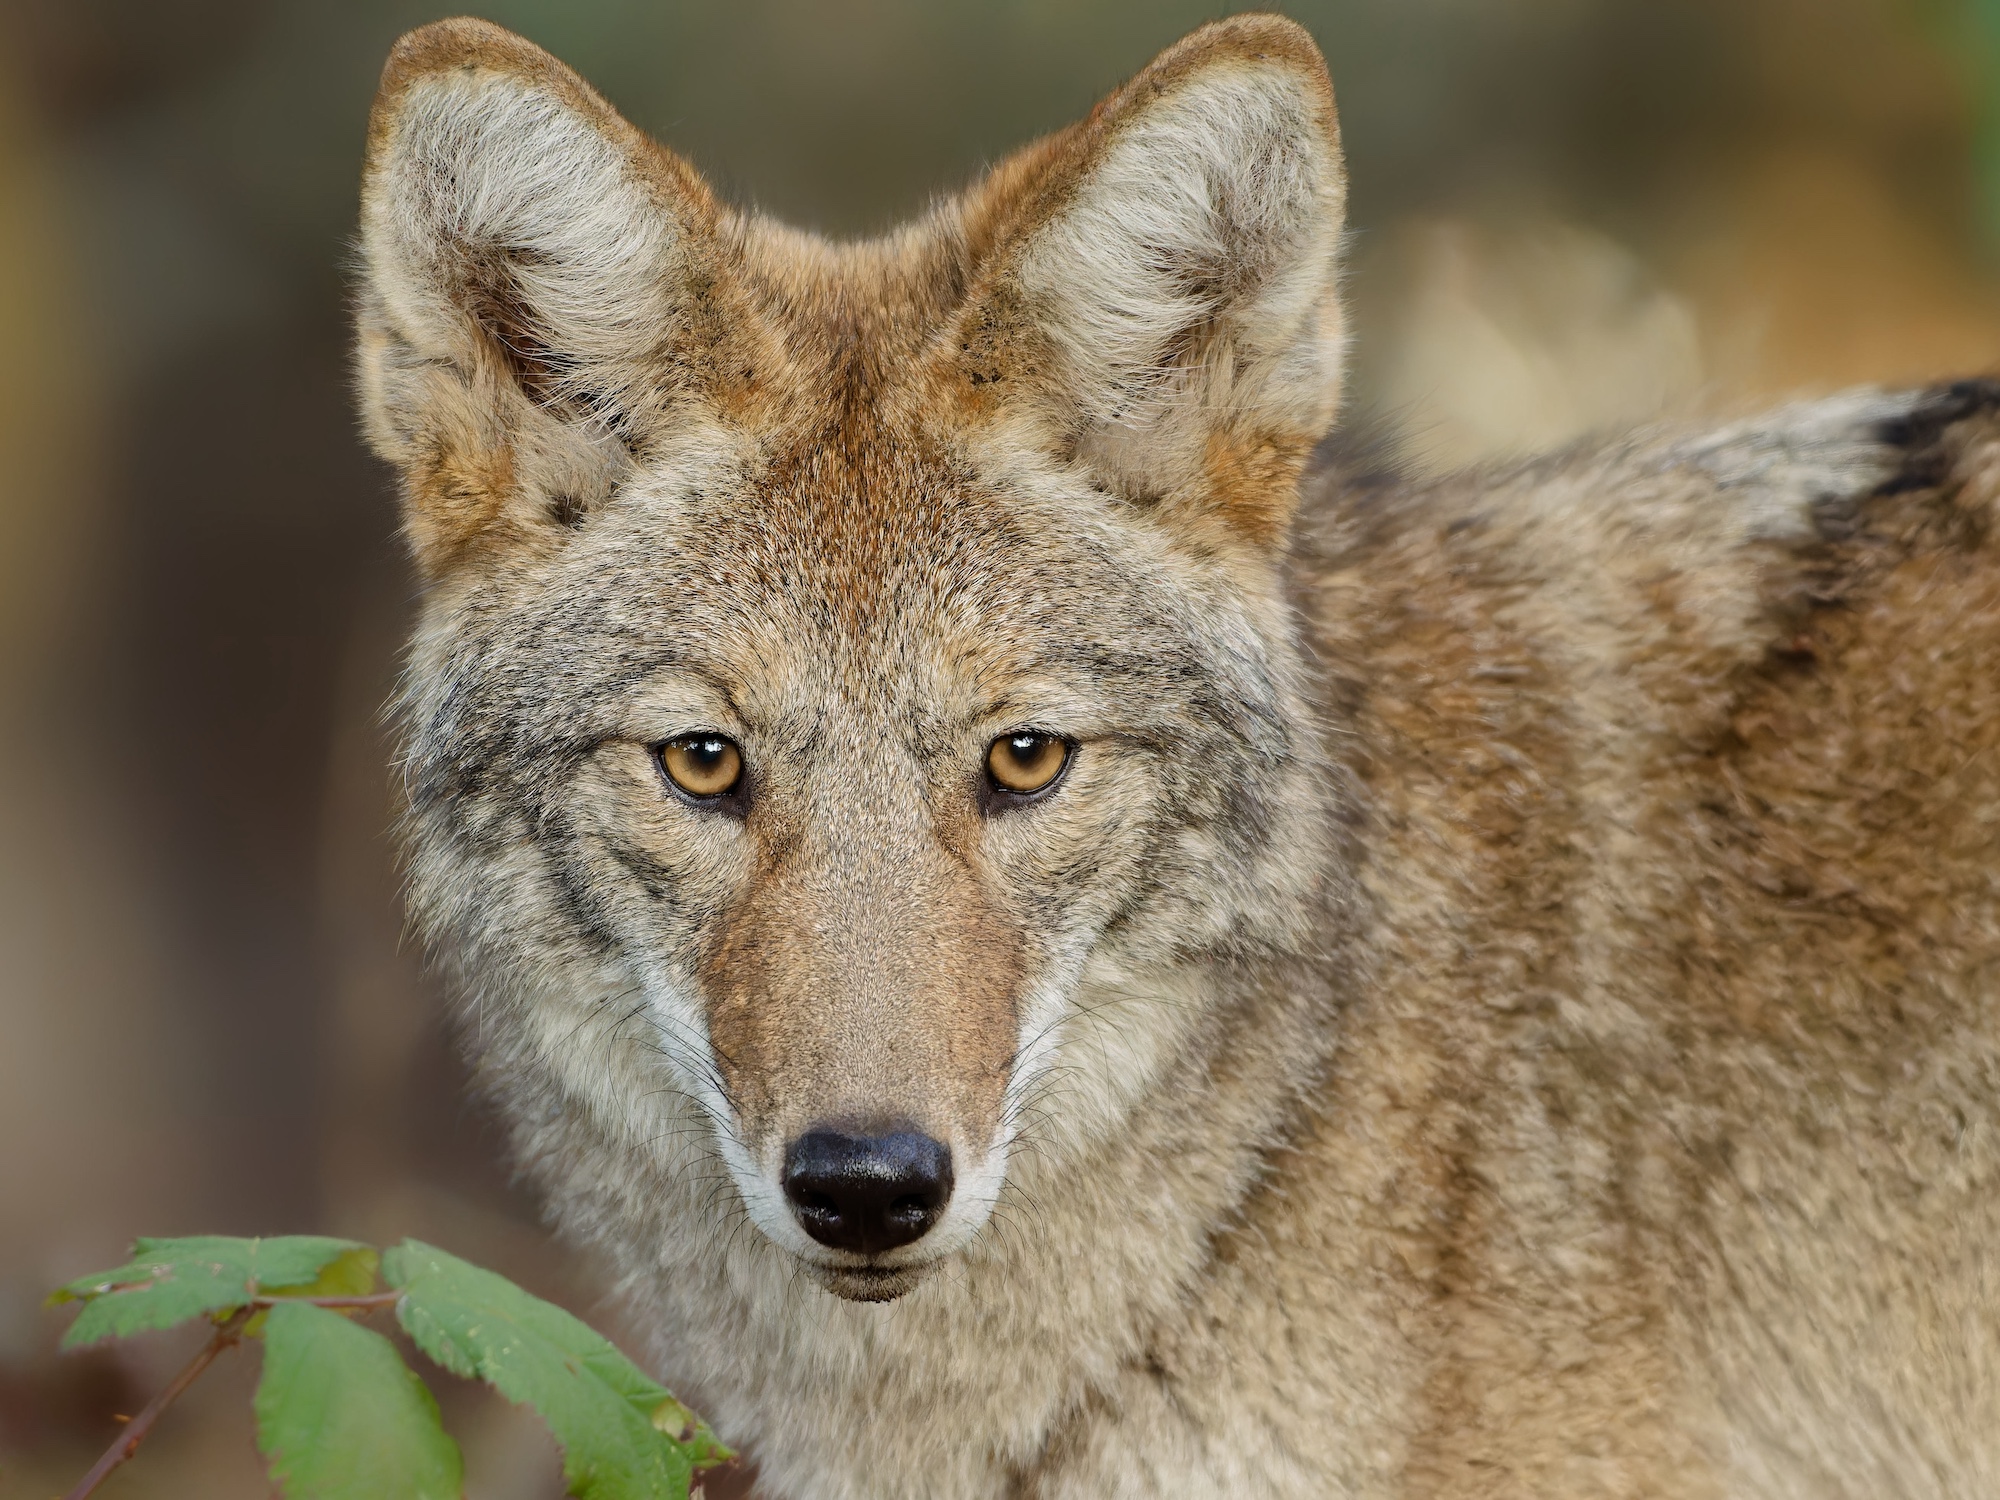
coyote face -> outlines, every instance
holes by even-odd
[[[978,1233],[997,1201],[1021,1121],[1059,1084],[1066,1100],[1041,1149],[1087,1150],[1203,1017],[1159,999],[1176,965],[1296,948],[1324,883],[1324,801],[1277,567],[1300,464],[1332,413],[1341,330],[1332,282],[1343,191],[1330,94],[1316,52],[1289,23],[1252,19],[1210,29],[1167,55],[1083,125],[1028,150],[911,232],[837,249],[722,210],[685,165],[623,124],[581,81],[526,44],[478,23],[447,23],[407,38],[391,62],[372,127],[364,222],[361,380],[371,437],[405,475],[408,531],[430,586],[406,692],[414,903],[423,926],[464,960],[487,1025],[554,1067],[558,1109],[627,1144],[637,1171],[690,1171],[688,1131],[706,1135],[755,1226],[844,1298],[889,1300]],[[1145,991],[1143,1025],[1102,1020]]]

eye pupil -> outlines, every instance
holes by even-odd
[[[1024,731],[996,738],[987,754],[988,774],[994,786],[1001,791],[1024,795],[1041,791],[1053,784],[1067,766],[1070,755],[1070,743],[1053,735]]]

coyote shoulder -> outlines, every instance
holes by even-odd
[[[397,44],[369,128],[357,369],[368,436],[403,477],[407,537],[427,586],[401,699],[413,916],[462,981],[479,1069],[562,1226],[605,1257],[660,1366],[751,1454],[771,1496],[1977,1497],[2000,1492],[2000,386],[1851,393],[1719,429],[1654,429],[1510,469],[1410,483],[1329,454],[1344,340],[1336,265],[1346,192],[1332,94],[1312,41],[1287,20],[1246,15],[1196,31],[1096,109],[892,236],[837,246],[734,210],[546,53],[484,22],[439,22]]]

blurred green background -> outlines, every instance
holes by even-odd
[[[376,723],[411,602],[387,476],[358,446],[345,382],[346,280],[362,124],[379,64],[396,33],[450,8],[384,0],[9,0],[0,7],[0,1494],[47,1495],[67,1485],[185,1350],[175,1339],[58,1360],[45,1288],[116,1259],[131,1233],[307,1231],[431,1238],[599,1314],[588,1277],[536,1227],[442,1042],[433,983],[399,939],[385,745]],[[1433,466],[1535,448],[1663,412],[1732,409],[1790,391],[1990,370],[2000,359],[2000,0],[1320,0],[1285,7],[1318,35],[1336,79],[1353,180],[1354,406]],[[485,12],[561,54],[738,200],[840,236],[880,230],[1030,136],[1065,122],[1215,7],[1178,0],[737,0],[504,0]],[[239,1400],[251,1369],[243,1362],[172,1417],[106,1496],[264,1494]],[[534,1425],[472,1391],[446,1390],[480,1498],[555,1495],[554,1460]]]

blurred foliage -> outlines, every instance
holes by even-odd
[[[1964,30],[1969,67],[1979,103],[1979,124],[1976,140],[1977,168],[1982,196],[1982,223],[1990,249],[2000,253],[2000,0],[1963,0],[1966,24]]]

